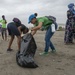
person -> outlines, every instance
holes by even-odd
[[[36,26],[31,29],[32,33],[31,31],[32,35],[36,34],[37,30],[41,29],[42,30],[48,30],[46,31],[45,40],[45,47],[44,52],[40,53],[40,55],[47,55],[48,53],[49,47],[51,47],[52,51],[52,52],[56,52],[56,50],[54,46],[50,40],[54,33],[53,31],[52,33],[52,30],[51,25],[54,24],[55,24],[55,29],[57,29],[57,25],[56,21],[54,21],[50,18],[54,18],[51,16],[49,17],[47,16],[36,18],[37,17],[37,13],[33,13],[35,14],[30,15],[28,21],[28,23],[30,23],[34,25],[34,26]]]
[[[11,38],[10,39],[7,51],[12,51],[11,46],[15,36],[17,37],[18,50],[20,50],[21,35],[23,31],[23,34],[26,34],[29,30],[26,26],[22,24],[20,20],[18,18],[14,18],[13,21],[13,22],[8,23],[7,27],[8,31],[9,34]]]
[[[0,23],[2,23],[2,27],[1,32],[2,38],[3,40],[7,40],[7,27],[6,26],[7,22],[5,18],[5,15],[2,15],[2,20],[0,20]],[[4,35],[5,35],[5,36],[4,37]]]
[[[65,44],[74,44],[73,39],[75,35],[75,16],[74,3],[70,3],[68,6],[69,10],[67,12],[67,20],[65,30],[65,35],[64,40]]]

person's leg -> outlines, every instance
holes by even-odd
[[[56,49],[55,48],[52,42],[50,41],[50,46],[52,50],[52,51]],[[53,35],[55,33],[52,33],[52,34],[50,38],[50,40]]]
[[[50,46],[52,50],[55,50],[55,48],[50,40],[54,33],[55,32],[51,32],[51,28],[49,28],[46,33],[45,40],[45,52],[48,52]]]
[[[17,27],[15,25],[13,30],[12,28],[13,32],[13,33],[17,38],[18,50],[20,50],[20,49],[21,37],[20,33]]]
[[[70,43],[69,42],[69,31],[70,21],[68,19],[66,22],[65,31],[64,42],[66,44]]]
[[[71,43],[72,41],[73,43],[73,35],[72,30],[67,29],[65,36],[65,43],[66,45]]]
[[[17,36],[17,38],[18,50],[20,50],[21,38],[21,36]]]
[[[39,53],[41,54],[39,55],[48,54],[49,47],[51,47],[52,50],[56,50],[55,49],[51,41],[50,40],[54,33],[51,31],[51,26],[47,31],[45,37],[45,48],[43,53]]]
[[[4,31],[2,27],[1,33],[3,41],[4,39]]]
[[[10,51],[11,50],[11,46],[13,42],[14,38],[14,36],[9,36],[11,37],[9,43],[7,51]]]
[[[73,33],[74,32],[70,31],[69,36],[69,43],[72,43],[73,45]]]
[[[72,24],[71,19],[70,22],[69,20],[67,24],[66,31],[67,31],[65,44],[68,44],[73,43],[73,35],[72,28]]]
[[[5,40],[7,40],[7,30],[5,28]]]

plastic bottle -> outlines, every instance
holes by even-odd
[[[57,31],[55,29],[55,24],[52,24],[51,26],[52,32],[53,32]]]

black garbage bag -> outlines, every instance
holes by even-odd
[[[16,57],[17,64],[22,67],[31,68],[37,68],[39,66],[35,63],[34,58],[34,57],[37,47],[35,41],[33,37],[29,32],[28,34],[27,34],[22,38],[20,51],[17,52]]]

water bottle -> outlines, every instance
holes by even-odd
[[[52,32],[53,32],[57,31],[55,29],[55,24],[52,24],[51,27]]]

